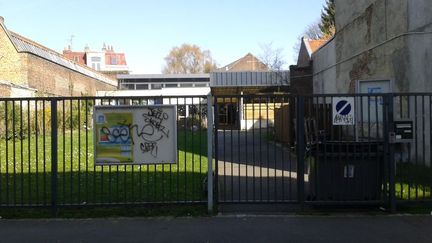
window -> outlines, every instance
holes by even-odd
[[[126,90],[133,90],[135,88],[134,85],[134,84],[123,83],[120,85],[121,89]]]
[[[111,60],[111,65],[117,65],[118,63],[118,61],[116,57],[112,57]]]
[[[151,89],[161,89],[162,88],[162,84],[151,84]]]
[[[79,62],[79,57],[78,56],[74,56],[73,60],[76,62]]]
[[[180,84],[180,87],[193,87],[193,84],[191,83],[184,83]]]
[[[101,57],[91,57],[91,61],[94,62],[101,62]]]
[[[145,90],[149,89],[149,85],[147,84],[136,84],[136,89],[139,90]]]
[[[178,87],[178,84],[176,83],[168,83],[164,85],[166,86],[164,87],[169,88]]]
[[[193,86],[198,87],[206,87],[209,85],[206,83],[195,83],[195,85]]]

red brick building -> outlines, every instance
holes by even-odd
[[[129,70],[126,61],[125,54],[115,52],[113,46],[106,46],[105,43],[100,51],[91,51],[88,45],[83,52],[76,52],[71,50],[70,46],[63,51],[63,55],[67,58],[83,65],[86,65],[91,68],[105,74],[111,76],[112,78],[116,78],[117,74],[129,74]]]

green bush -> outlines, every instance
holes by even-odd
[[[29,136],[45,134],[51,132],[51,103],[48,101],[5,101],[0,103],[0,138],[5,138],[10,139],[14,138],[24,139]],[[64,101],[58,102],[57,111],[57,129],[66,131],[87,128],[91,128],[92,110],[93,112],[93,103],[89,101],[89,102],[74,100],[72,101]],[[87,124],[85,124],[87,119]]]

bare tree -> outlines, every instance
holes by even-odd
[[[293,48],[294,51],[293,54],[294,61],[298,61],[297,60],[301,45],[301,42],[302,38],[315,39],[313,40],[321,39],[323,36],[323,34],[319,26],[319,25],[321,22],[321,20],[319,19],[314,22],[308,25],[302,34],[298,37],[296,42]]]
[[[166,64],[162,72],[166,74],[191,73],[208,73],[217,68],[216,63],[211,56],[210,51],[206,50],[201,50],[200,46],[188,44],[183,44],[179,47],[173,47],[169,53],[165,58]]]
[[[259,59],[271,70],[276,71],[280,71],[282,68],[286,63],[286,62],[283,55],[283,49],[281,48],[273,48],[273,44],[274,43],[270,42],[268,43],[260,44],[261,52],[260,56],[259,54]]]

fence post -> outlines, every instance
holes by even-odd
[[[385,102],[387,109],[386,114],[387,120],[386,124],[387,128],[386,140],[388,149],[387,154],[389,174],[389,208],[391,213],[394,213],[396,210],[395,180],[395,162],[394,158],[395,148],[395,144],[390,142],[389,140],[390,133],[394,133],[394,98],[393,94],[385,94],[386,102]]]
[[[58,151],[57,136],[57,99],[52,97],[51,102],[51,205],[53,217],[57,215],[57,169],[57,162],[58,158],[57,155]]]
[[[218,100],[216,96],[214,96],[213,99],[213,106],[214,106],[212,110],[214,117],[213,122],[214,120],[214,139],[213,137],[214,145],[214,156],[215,166],[214,175],[215,173],[214,183],[215,187],[213,188],[215,189],[214,194],[214,200],[216,204],[219,202],[219,186],[218,165],[219,156],[218,153],[219,146],[218,141],[218,131],[219,117],[218,110],[219,112],[218,105]]]
[[[214,184],[213,179],[213,129],[214,125],[213,116],[213,108],[212,95],[208,93],[207,98],[207,145],[208,173],[207,187],[208,195],[208,199],[207,197],[208,205],[208,213],[212,214],[213,210],[213,198],[214,200],[213,193]]]
[[[296,145],[297,151],[297,189],[298,201],[303,209],[304,201],[304,169],[305,149],[304,126],[304,121],[305,97],[301,96],[297,96],[296,113],[296,127],[297,133],[296,141],[297,147]]]

